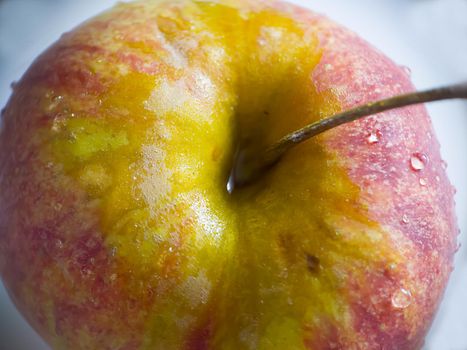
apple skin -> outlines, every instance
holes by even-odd
[[[277,1],[179,1],[145,1],[120,5],[72,30],[41,55],[17,84],[4,112],[0,136],[0,271],[4,283],[19,310],[53,349],[420,349],[445,289],[452,266],[458,232],[451,189],[428,114],[423,106],[395,110],[338,127],[295,148],[258,183],[228,195],[225,186],[237,136],[267,144],[309,122],[362,103],[413,90],[407,72],[350,31],[311,11]]]

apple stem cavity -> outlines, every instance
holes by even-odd
[[[417,104],[450,99],[467,98],[467,82],[421,91],[404,94],[373,102],[368,103],[334,115],[310,124],[283,137],[277,142],[261,151],[244,148],[239,148],[234,156],[233,163],[227,185],[227,192],[232,193],[235,188],[243,187],[252,183],[262,176],[265,172],[276,164],[285,153],[295,146],[321,133],[352,121],[389,110]]]

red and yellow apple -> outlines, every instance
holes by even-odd
[[[446,176],[431,123],[423,105],[388,112],[333,129],[295,148],[261,179],[228,195],[226,185],[235,149],[240,140],[265,145],[302,126],[358,104],[413,90],[406,72],[353,33],[310,11],[279,1],[240,0],[202,1],[143,1],[120,5],[67,33],[35,61],[17,85],[5,109],[0,137],[0,273],[14,303],[53,349],[420,349],[451,272],[457,231],[452,188]]]

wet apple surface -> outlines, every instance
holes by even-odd
[[[438,145],[424,107],[413,107],[376,116],[327,132],[293,149],[262,179],[229,195],[225,186],[237,144],[269,145],[289,132],[355,104],[413,89],[405,72],[352,33],[315,14],[285,3],[246,1],[147,1],[121,5],[66,34],[37,60],[17,86],[5,112],[0,142],[0,271],[14,301],[38,332],[56,349],[380,349],[411,349],[420,347],[440,299],[450,271],[456,232],[451,187],[442,168]]]

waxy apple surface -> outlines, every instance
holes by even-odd
[[[267,145],[301,126],[357,104],[413,90],[406,72],[356,35],[321,16],[289,4],[273,1],[144,1],[120,5],[74,29],[41,55],[18,83],[4,112],[0,140],[0,273],[17,307],[53,349],[420,349],[451,271],[457,231],[451,186],[448,181],[428,115],[422,105],[393,111],[336,128],[293,149],[268,174],[251,186],[227,194],[226,183],[238,142]]]

